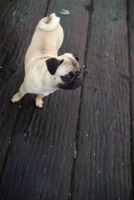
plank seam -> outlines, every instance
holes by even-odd
[[[130,140],[131,148],[131,164],[132,180],[132,196],[134,199],[134,168],[133,155],[134,157],[133,152],[133,134],[132,119],[132,97],[131,99],[132,95],[132,80],[131,73],[132,75],[131,70],[131,61],[130,46],[131,39],[130,38],[130,19],[129,15],[130,9],[130,0],[128,1],[126,1],[127,14],[126,15],[127,30],[128,46],[128,58],[129,64],[128,62],[129,70],[130,77],[129,80],[129,85],[130,91],[129,89],[130,105],[130,138],[131,142]]]
[[[20,108],[22,103],[22,101],[19,102],[18,110],[16,116],[16,117],[13,128],[11,132],[9,143],[10,141],[10,143],[6,151],[6,153],[2,168],[0,174],[0,183],[2,179],[2,174],[4,174],[4,170],[6,163],[6,162],[10,148],[12,144],[12,141],[15,128],[18,121],[18,117],[21,110]]]
[[[77,143],[79,139],[79,125],[80,119],[79,117],[81,114],[82,97],[83,91],[83,86],[84,84],[82,84],[80,94],[80,100],[78,113],[78,117],[76,127],[76,134],[74,146],[74,155],[72,169],[71,178],[69,192],[69,198],[67,199],[73,200],[73,186],[74,176],[75,166],[77,158],[78,147]],[[88,5],[84,7],[89,11],[89,13],[88,28],[86,42],[85,54],[84,61],[84,65],[86,62],[87,56],[87,52],[88,46],[91,36],[91,23],[90,23],[91,21],[94,8],[94,0],[91,0],[91,3]],[[83,83],[84,83],[85,76],[84,69],[83,70]]]
[[[46,16],[49,9],[50,4],[51,0],[48,0],[48,2],[45,13],[44,14],[44,18]]]

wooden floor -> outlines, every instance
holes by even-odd
[[[0,7],[0,100],[0,200],[130,200],[134,198],[134,98],[134,0],[65,0],[61,1],[49,0],[0,0]],[[61,90],[54,93],[44,99],[44,106],[41,110],[36,108],[34,103],[35,95],[27,95],[18,103],[12,104],[10,100],[15,92],[17,92],[24,77],[24,68],[23,63],[25,54],[38,21],[44,16],[53,12],[61,17],[61,24],[64,29],[65,36],[63,44],[59,54],[70,52],[79,57],[81,67],[83,68],[83,82],[81,87],[73,91],[67,91]],[[59,14],[62,9],[66,9],[70,11],[70,15],[64,16]],[[14,76],[10,75],[15,68],[16,73]],[[10,68],[15,62],[14,69]]]

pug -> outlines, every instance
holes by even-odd
[[[64,36],[63,29],[60,24],[60,18],[55,15],[55,12],[50,15],[40,20],[36,28],[29,47],[26,53],[24,65],[25,65],[25,75],[24,80],[19,90],[19,92],[15,94],[11,100],[13,103],[19,101],[26,93],[37,94],[35,101],[36,106],[40,108],[43,106],[43,97],[48,95],[59,89],[72,90],[78,88],[81,84],[81,79],[80,75],[81,73],[81,69],[78,62],[78,58],[69,53],[66,53],[58,57],[58,51],[62,44]]]

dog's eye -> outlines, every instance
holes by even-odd
[[[66,75],[65,78],[67,80],[68,80],[72,79],[74,75],[73,72],[68,72],[70,73]]]
[[[74,75],[73,74],[71,71],[70,73],[63,77],[60,77],[64,80],[62,81],[68,81],[72,79]]]
[[[66,81],[67,80],[70,80],[72,77],[72,75],[69,75],[65,76]]]

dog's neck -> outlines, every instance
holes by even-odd
[[[44,57],[45,61],[46,60],[53,57],[57,57],[59,55],[55,54],[48,54],[50,53],[44,55]]]
[[[33,56],[37,59],[45,59],[46,60],[53,57],[57,57],[59,55],[55,54],[45,53],[46,54],[42,54],[35,56]]]

